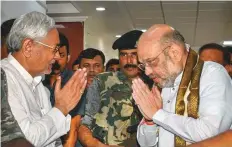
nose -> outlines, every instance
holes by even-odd
[[[90,66],[89,69],[89,71],[94,71],[94,66]]]
[[[145,74],[148,76],[152,74],[152,68],[148,66],[145,66]]]
[[[128,54],[127,59],[127,63],[132,63],[133,61],[133,56],[130,54]]]
[[[56,60],[59,60],[61,58],[60,55],[59,51],[57,51],[54,56],[55,61]]]

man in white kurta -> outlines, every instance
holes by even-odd
[[[175,110],[176,98],[182,74],[179,75],[176,79],[173,87],[167,88],[163,88],[161,94],[163,101],[163,109],[161,109],[151,118],[157,125],[148,125],[144,124],[139,126],[137,135],[139,143],[143,147],[151,146],[155,146],[159,144],[159,147],[174,147],[174,133],[182,137],[187,141],[191,143],[200,141],[215,135],[224,131],[230,128],[232,121],[232,96],[232,88],[229,76],[227,72],[224,67],[216,63],[208,61],[204,63],[204,65],[200,82],[200,94],[199,119],[194,119],[189,117],[181,116],[175,114]],[[158,135],[152,130],[156,130],[158,127],[159,131]]]
[[[50,99],[50,95],[47,89],[43,85],[41,81],[42,76],[33,77],[22,67],[14,57],[10,54],[7,58],[1,61],[1,65],[5,72],[7,77],[8,91],[9,94],[8,99],[12,112],[20,127],[27,139],[31,142],[36,146],[46,146],[51,147],[55,146],[54,140],[65,134],[69,131],[70,127],[71,117],[70,115],[64,116],[62,112],[58,109],[54,107],[53,109],[51,106]]]
[[[168,25],[159,25],[155,25],[142,35],[138,44],[138,55],[139,59],[142,64],[139,66],[158,85],[162,88],[161,94],[155,86],[151,91],[145,87],[141,80],[137,79],[133,81],[133,97],[144,117],[138,129],[137,134],[138,142],[143,147],[154,146],[165,147],[175,147],[175,136],[179,136],[187,142],[187,144],[200,141],[218,134],[229,129],[232,123],[232,84],[229,76],[223,66],[213,62],[205,62],[202,68],[199,85],[199,103],[198,116],[196,119],[191,117],[179,115],[176,114],[176,103],[177,95],[182,78],[185,67],[189,52],[185,44],[183,36]]]
[[[63,146],[59,140],[59,137],[65,134],[69,131],[71,118],[68,112],[76,106],[80,99],[82,93],[87,82],[85,70],[80,70],[75,73],[66,86],[60,89],[61,81],[61,77],[57,78],[57,85],[55,91],[55,97],[57,101],[53,109],[51,106],[50,99],[50,95],[47,89],[43,85],[41,81],[42,77],[40,76],[46,73],[50,74],[52,65],[54,61],[60,58],[59,53],[59,47],[56,45],[59,44],[59,40],[58,31],[54,28],[55,24],[54,20],[44,14],[37,12],[30,12],[16,19],[7,39],[8,43],[8,47],[12,52],[9,56],[1,61],[1,68],[5,71],[8,88],[8,101],[12,112],[15,118],[26,138],[29,141],[36,147],[48,147]]]

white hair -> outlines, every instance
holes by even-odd
[[[14,21],[14,23],[7,38],[7,46],[10,51],[15,52],[13,51],[17,51],[21,48],[22,42],[25,38],[30,38],[34,40],[45,37],[50,30],[54,28],[55,28],[55,21],[51,18],[48,16],[44,14],[39,12],[34,11],[23,15],[22,15]]]

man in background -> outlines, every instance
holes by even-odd
[[[77,59],[74,61],[73,66],[73,70],[77,70],[82,68],[86,68],[87,70],[87,79],[88,83],[84,92],[82,96],[83,101],[85,101],[84,103],[86,103],[86,96],[87,89],[92,83],[94,77],[99,74],[103,72],[104,72],[105,54],[104,56],[103,52],[97,49],[92,48],[88,48],[84,50],[79,54],[79,55]],[[78,140],[75,147],[80,147],[82,146]],[[83,109],[85,109],[85,106],[83,106]]]
[[[202,46],[199,50],[199,56],[201,60],[206,61],[212,61],[220,64],[226,68],[227,72],[231,75],[231,70],[232,66],[231,68],[230,57],[230,53],[229,53],[227,48],[225,48],[222,46],[218,44],[214,43],[208,43],[210,44],[206,44]]]
[[[132,101],[131,88],[132,80],[138,76],[139,70],[137,67],[137,51],[136,42],[139,38],[142,32],[137,30],[133,30],[124,34],[124,35],[115,41],[113,45],[113,49],[118,49],[119,57],[120,69],[122,70],[115,72],[107,72],[97,75],[94,79],[92,83],[89,87],[87,92],[87,96],[86,113],[82,121],[82,124],[78,132],[80,141],[84,146],[106,147],[113,146],[119,146],[136,147],[136,131],[137,127],[133,127],[136,129],[131,129],[131,125],[132,126],[136,125],[139,121],[139,117],[136,112]]]
[[[79,64],[80,62],[78,57],[73,63],[72,66],[72,70],[75,71],[79,68]]]
[[[54,95],[55,85],[53,84],[58,76],[61,76],[61,88],[65,87],[64,86],[69,80],[72,77],[73,73],[72,71],[67,69],[67,65],[71,58],[69,50],[69,44],[68,39],[65,35],[60,32],[59,33],[60,44],[59,55],[60,53],[60,58],[56,60],[54,64],[53,64],[51,76],[50,81],[51,82],[50,85],[52,85],[51,96],[51,101],[52,107],[55,103],[55,99]],[[85,101],[82,97],[81,99],[74,109],[73,109],[68,113],[70,114],[72,118],[71,121],[71,125],[70,130],[68,134],[62,137],[62,142],[63,140],[64,147],[75,146],[75,144],[77,140],[77,131],[79,127],[82,115],[83,116],[84,115]]]
[[[227,63],[227,67],[226,65],[225,67],[229,74],[232,79],[232,46],[226,46],[225,49],[229,52],[230,56],[230,59],[228,65]]]
[[[9,20],[8,20],[2,23],[1,26],[1,59],[5,58],[5,56],[6,58],[9,52],[8,48],[7,50],[6,40],[11,28],[12,27],[15,20],[16,19],[11,19]]]
[[[111,72],[121,71],[120,70],[119,60],[117,59],[111,59],[107,62],[106,67],[106,71]]]
[[[104,72],[105,54],[104,56],[103,52],[97,49],[92,48],[88,48],[84,50],[83,50],[78,57],[79,64],[79,68],[86,68],[87,70],[87,87],[89,87],[93,80],[95,76],[99,74],[100,73]]]

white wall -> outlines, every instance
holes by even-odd
[[[33,1],[1,1],[1,23],[9,19],[16,18],[21,15],[32,11],[36,11],[41,12],[45,14],[46,12],[46,1],[39,1],[41,2]]]

